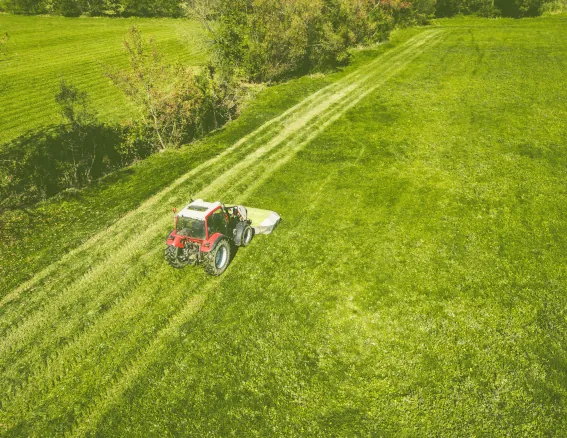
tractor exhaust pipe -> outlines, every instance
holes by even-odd
[[[174,207],[173,209],[174,217],[174,230],[176,234],[177,232],[178,216],[176,214],[177,210],[178,209]]]

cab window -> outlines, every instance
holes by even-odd
[[[226,234],[226,221],[225,216],[221,208],[217,210],[209,216],[207,220],[208,232],[209,236],[217,232],[224,234]]]

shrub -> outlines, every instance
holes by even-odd
[[[122,165],[119,147],[122,135],[120,128],[97,123],[83,128],[80,131],[69,129],[63,125],[30,132],[0,147],[0,207],[4,209],[25,207],[50,197],[68,188],[81,188],[93,180]]]
[[[1,9],[6,11],[18,14],[36,14],[43,13],[47,11],[46,6],[46,2],[43,0],[3,0]]]
[[[567,12],[567,0],[552,0],[554,1],[547,2],[542,5],[539,12],[543,15],[550,15]]]
[[[5,208],[24,207],[47,198],[68,188],[82,188],[92,181],[125,164],[124,155],[120,147],[123,135],[123,128],[101,124],[94,113],[90,108],[87,93],[62,80],[56,98],[63,120],[60,125],[30,132],[15,139],[0,148],[0,195],[0,207]]]
[[[437,0],[436,12],[436,16],[441,17],[448,17],[460,14],[464,15],[473,14],[488,17],[501,16],[517,18],[535,16],[540,15],[545,7],[543,0]],[[559,2],[564,0],[556,0]]]
[[[250,81],[273,81],[347,62],[349,56],[348,49],[356,44],[381,41],[387,38],[394,24],[392,8],[371,0],[193,0],[190,6],[194,16],[199,18],[213,39],[213,60],[226,75],[234,75]]]
[[[182,10],[179,0],[122,0],[121,4],[123,8],[123,15],[130,16],[157,17],[157,16],[178,17],[182,15]]]
[[[58,0],[53,3],[53,8],[54,12],[64,16],[71,17],[76,17],[82,15],[85,11],[84,7],[81,1],[73,0]]]
[[[500,10],[503,16],[508,17],[518,18],[534,16],[538,15],[543,4],[543,0],[494,0],[494,6],[499,10]]]
[[[145,41],[137,28],[132,27],[125,40],[125,45],[130,61],[130,69],[115,70],[107,69],[107,76],[140,108],[141,117],[135,130],[134,141],[138,142],[145,136],[144,141],[151,141],[158,150],[179,146],[201,136],[205,133],[217,128],[237,114],[239,94],[238,88],[229,80],[220,80],[215,78],[213,68],[206,68],[197,73],[188,68],[177,65],[164,65],[159,51],[154,40]]]

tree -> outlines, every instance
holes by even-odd
[[[519,18],[539,15],[543,4],[543,0],[495,0],[494,5],[501,11],[503,16],[510,17]]]
[[[184,6],[187,15],[200,21],[203,26],[211,35],[215,35],[214,24],[218,17],[219,9],[219,0],[187,0]]]
[[[148,17],[160,16],[179,17],[182,13],[182,11],[179,0],[122,0],[125,15],[143,16]]]
[[[80,90],[75,86],[62,79],[60,82],[59,91],[55,97],[56,102],[59,106],[61,115],[64,122],[70,125],[74,129],[86,126],[96,122],[96,113],[91,108],[88,92]]]
[[[4,4],[6,9],[7,10],[13,13],[34,14],[42,13],[46,11],[46,0],[6,0]]]
[[[90,107],[90,102],[86,91],[82,91],[62,78],[60,87],[55,99],[60,108],[60,113],[64,122],[61,128],[61,136],[64,156],[69,158],[60,161],[67,163],[69,169],[65,173],[69,187],[81,187],[90,181],[92,172],[97,156],[97,143],[91,132],[91,127],[96,126],[98,123],[95,112]]]
[[[386,38],[394,24],[392,13],[388,14],[383,1],[373,0],[189,0],[190,15],[199,19],[211,37],[213,61],[225,75],[233,75],[249,81],[273,81],[315,70],[322,70],[333,65],[345,63],[349,58],[349,48],[357,44],[380,41]],[[423,2],[434,0],[419,0]]]
[[[140,32],[136,27],[132,27],[124,40],[124,46],[128,54],[130,65],[130,69],[115,70],[107,69],[106,75],[142,110],[144,121],[152,127],[162,149],[167,149],[167,140],[165,133],[166,128],[162,120],[162,103],[170,86],[168,70],[161,62],[161,56],[153,39],[148,42],[143,40]]]
[[[119,70],[107,69],[107,75],[141,110],[141,122],[140,136],[151,135],[158,144],[158,150],[175,147],[192,140],[217,127],[236,114],[239,94],[238,88],[228,80],[216,81],[213,68],[206,68],[197,73],[190,69],[182,66],[165,64],[154,40],[145,41],[137,28],[132,26],[125,39],[124,44],[130,60],[130,68]]]

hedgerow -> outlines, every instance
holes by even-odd
[[[294,0],[290,1],[272,0],[193,0],[189,11],[202,22],[209,32],[213,45],[212,56],[217,65],[228,74],[254,82],[276,81],[313,71],[323,70],[329,67],[346,63],[349,58],[349,49],[357,45],[375,43],[386,40],[394,27],[424,23],[434,13],[434,3],[430,0],[415,0],[411,2],[392,1],[382,2],[371,0],[348,1],[344,0]]]

